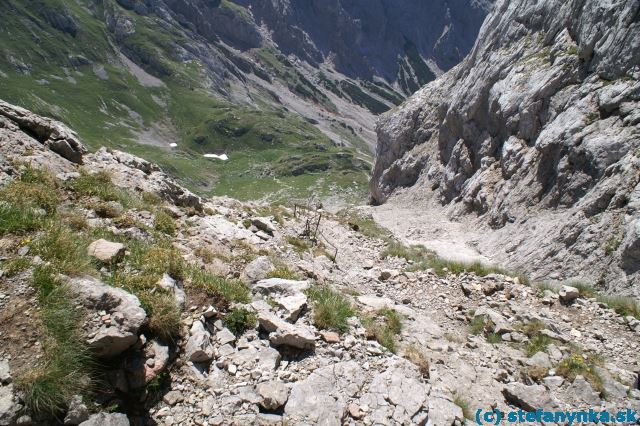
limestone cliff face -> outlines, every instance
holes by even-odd
[[[484,23],[474,48],[461,64],[418,92],[400,107],[384,116],[378,124],[377,160],[370,186],[373,203],[383,203],[402,186],[417,197],[436,199],[454,216],[477,215],[480,222],[496,230],[479,247],[512,266],[536,272],[535,279],[583,279],[610,288],[638,294],[640,290],[640,215],[640,135],[640,3],[633,1],[574,0],[570,1],[500,0]]]

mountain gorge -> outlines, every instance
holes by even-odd
[[[402,102],[405,97],[460,60],[468,51],[490,5],[476,2],[437,2],[427,8],[419,1],[408,1],[399,8],[391,2],[269,2],[190,0],[41,0],[9,1],[0,4],[3,20],[0,26],[0,90],[4,99],[65,122],[77,130],[90,149],[107,146],[123,148],[157,162],[191,188],[204,193],[223,194],[245,199],[268,197],[273,200],[321,194],[344,193],[351,199],[363,199],[375,141],[374,125],[377,115]],[[227,155],[231,160],[224,162],[203,158],[203,154]]]
[[[596,284],[611,291],[638,295],[640,275],[638,202],[640,175],[640,147],[638,111],[640,96],[640,19],[638,2],[615,1],[604,4],[598,1],[539,2],[523,1],[499,1],[481,29],[476,45],[462,63],[422,89],[398,109],[384,116],[379,123],[377,156],[371,186],[373,202],[382,203],[393,197],[424,206],[424,210],[435,209],[483,233],[474,245],[502,263],[531,274],[538,280],[580,280]]]

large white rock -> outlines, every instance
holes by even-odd
[[[81,302],[87,309],[95,311],[95,315],[88,315],[87,322],[84,327],[87,335],[87,342],[98,357],[113,357],[123,352],[138,341],[138,332],[140,328],[147,320],[146,314],[137,297],[121,289],[112,287],[92,277],[68,278],[69,288],[76,294]],[[111,318],[107,324],[98,318],[97,311],[106,311]]]
[[[186,355],[189,360],[195,362],[205,362],[211,360],[213,357],[214,349],[211,343],[211,335],[205,328],[201,321],[195,321],[190,330],[190,335],[185,348]]]
[[[114,262],[120,259],[124,254],[125,250],[125,246],[120,243],[108,241],[103,239],[99,239],[90,244],[87,250],[87,254],[103,262]]]

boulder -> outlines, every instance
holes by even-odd
[[[564,284],[558,293],[559,298],[561,303],[567,305],[573,302],[579,297],[580,293],[578,289],[574,287],[565,285]]]
[[[70,288],[78,297],[83,306],[90,310],[97,311],[104,311],[109,315],[111,320],[107,323],[99,320],[92,320],[93,316],[89,315],[84,328],[86,333],[88,344],[98,357],[112,357],[120,354],[137,342],[139,329],[147,320],[146,314],[137,297],[121,289],[112,287],[92,277],[68,278],[68,284]]]
[[[15,420],[22,409],[22,405],[18,401],[14,393],[13,384],[2,386],[0,386],[0,426],[4,426],[13,425]]]
[[[272,278],[258,281],[252,288],[255,293],[259,293],[265,295],[273,295],[277,294],[286,295],[295,295],[310,287],[309,281],[303,280],[304,281],[296,280],[290,280],[279,278]]]
[[[115,262],[121,259],[125,252],[125,247],[122,243],[111,242],[103,239],[99,239],[91,243],[88,247],[87,251],[88,255],[94,257],[102,262],[109,263]]]
[[[567,390],[567,392],[569,399],[576,403],[582,403],[587,404],[590,406],[599,406],[601,403],[601,399],[599,393],[595,391],[587,380],[582,376],[578,374]]]
[[[82,401],[81,396],[77,395],[72,398],[64,420],[64,425],[71,425],[75,426],[81,424],[89,419],[89,412],[87,407]]]
[[[526,411],[534,411],[539,408],[542,409],[551,409],[557,405],[552,401],[547,389],[541,385],[532,385],[530,386],[517,382],[507,384],[504,388],[502,392],[507,402]]]
[[[251,224],[260,230],[264,232],[270,236],[273,236],[276,230],[272,222],[271,218],[265,217],[256,217],[251,219]]]
[[[321,424],[327,426],[341,426],[346,414],[347,403],[346,399],[354,395],[364,382],[363,370],[357,362],[352,361],[338,363],[317,369],[305,379],[295,383],[292,388],[284,410],[284,418],[285,424]]]
[[[302,293],[297,293],[297,294],[289,296],[280,297],[275,300],[277,305],[284,310],[284,319],[291,322],[295,322],[298,318],[301,312],[306,308],[307,304],[307,296]]]
[[[547,369],[552,369],[552,363],[548,354],[544,352],[536,352],[531,358],[527,359],[526,364],[530,366],[542,368]]]
[[[258,312],[258,321],[261,328],[270,333],[269,340],[275,346],[287,346],[299,349],[311,349],[315,347],[315,335],[312,330],[306,326],[300,325],[295,325],[287,322],[268,312]]]
[[[266,278],[269,272],[273,271],[275,269],[273,264],[268,256],[259,256],[248,264],[245,268],[241,276],[242,280],[249,283],[253,283]]]
[[[261,399],[259,403],[261,406],[267,410],[276,410],[285,405],[288,399],[289,391],[287,387],[281,381],[272,381],[259,384],[256,389]]]
[[[183,308],[186,300],[186,295],[181,285],[169,275],[164,273],[161,279],[157,283],[158,286],[168,291],[173,294],[177,305],[181,308]]]
[[[205,362],[210,361],[213,357],[214,349],[211,343],[211,335],[205,328],[201,321],[195,321],[190,330],[190,335],[185,348],[186,358],[193,362]]]
[[[91,417],[88,420],[81,423],[80,426],[129,426],[130,423],[126,415],[121,413],[100,413],[89,416]]]

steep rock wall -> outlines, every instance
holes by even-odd
[[[454,217],[477,216],[479,225],[493,229],[480,245],[487,253],[509,265],[532,273],[538,279],[582,279],[614,290],[638,294],[640,279],[639,233],[640,179],[640,81],[640,6],[639,2],[583,0],[566,1],[500,0],[484,23],[474,49],[461,64],[421,90],[405,103],[379,120],[377,158],[370,186],[372,203],[382,203],[402,187],[411,187],[406,192],[436,200]]]

